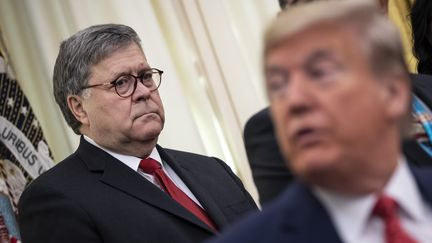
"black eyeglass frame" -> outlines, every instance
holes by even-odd
[[[110,82],[103,83],[99,84],[90,85],[82,87],[81,87],[80,91],[90,88],[101,86],[106,86],[111,85],[111,89],[113,86],[116,92],[120,97],[125,98],[129,97],[133,95],[137,87],[138,79],[143,84],[144,84],[144,80],[140,77],[131,74],[127,74],[121,76]],[[124,76],[128,76],[133,77],[135,81],[133,89],[131,93],[127,95],[120,95],[115,84],[119,79]],[[156,90],[160,87],[162,79],[162,74],[165,72],[161,70],[156,68],[151,68],[145,71],[146,72],[152,71],[150,72],[153,74],[158,73],[159,75],[159,81],[158,85],[154,88],[149,91],[152,92]]]

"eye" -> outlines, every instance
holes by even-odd
[[[270,92],[277,92],[279,90],[283,89],[287,82],[284,80],[280,78],[273,78],[268,80],[268,87]]]
[[[288,83],[287,74],[284,72],[269,72],[267,75],[266,79],[267,81],[267,85],[269,93],[277,93],[284,89]]]
[[[324,68],[316,67],[312,67],[314,68],[310,68],[308,71],[309,76],[315,79],[321,79],[321,78],[326,76],[329,72]]]
[[[149,80],[152,79],[153,73],[151,72],[146,72],[142,74],[140,78],[145,81],[145,80]]]
[[[152,77],[153,79],[153,73],[150,71],[142,73],[139,77],[139,81],[140,79],[141,83],[147,87],[152,87],[154,83]]]
[[[125,76],[127,75],[119,77],[114,83],[114,86],[117,88],[122,88],[127,87],[133,82],[133,78],[130,76]]]
[[[336,74],[338,73],[338,69],[336,64],[329,62],[321,62],[306,68],[306,71],[307,75],[312,79],[310,80],[319,81],[328,81],[334,79]]]

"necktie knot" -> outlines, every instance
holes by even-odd
[[[139,166],[142,171],[148,174],[154,174],[156,170],[161,169],[161,167],[160,163],[155,160],[151,158],[147,158],[140,161],[140,165]]]
[[[380,217],[385,220],[388,219],[392,218],[397,217],[397,212],[398,206],[394,199],[385,195],[381,195],[377,201],[373,210],[373,214]]]

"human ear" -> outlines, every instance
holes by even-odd
[[[389,118],[394,119],[399,119],[402,117],[406,116],[410,109],[411,91],[410,82],[406,80],[400,79],[398,80],[387,80],[385,85],[386,91],[386,100],[387,104],[386,109],[388,113]]]
[[[67,98],[67,104],[71,112],[75,117],[78,121],[79,121],[84,125],[88,124],[88,118],[87,114],[83,105],[83,98],[77,95],[69,95]]]
[[[388,15],[388,0],[380,0],[378,1],[383,14]]]

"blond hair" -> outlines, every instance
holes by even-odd
[[[320,1],[294,6],[282,12],[268,27],[264,39],[264,57],[267,55],[269,50],[280,44],[285,39],[295,34],[312,26],[332,23],[338,25],[356,30],[363,45],[359,51],[365,52],[370,59],[371,68],[378,74],[386,74],[389,72],[400,71],[407,75],[408,71],[403,56],[403,49],[402,44],[398,30],[382,12],[375,0],[329,0],[327,1]]]
[[[403,55],[403,48],[400,36],[398,30],[382,12],[376,0],[328,0],[296,5],[281,12],[273,22],[268,27],[264,37],[264,47],[263,51],[264,59],[268,55],[269,51],[281,44],[287,39],[298,33],[306,30],[312,27],[330,24],[343,28],[347,28],[357,33],[359,41],[359,53],[365,53],[372,71],[379,78],[386,77],[397,78],[400,80],[410,81],[408,70]],[[401,131],[403,136],[409,135],[410,119],[410,113],[408,112],[401,122]]]

